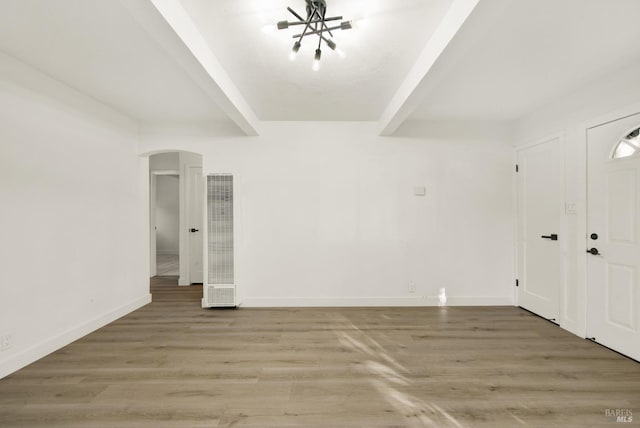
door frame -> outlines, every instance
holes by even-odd
[[[178,281],[178,286],[188,286],[192,285],[191,272],[191,255],[189,231],[190,224],[191,205],[189,195],[189,189],[190,183],[189,172],[191,167],[200,167],[204,172],[204,158],[198,153],[179,151],[180,175],[181,179],[180,186],[180,275]],[[192,155],[196,155],[201,157],[196,161],[191,159]]]
[[[185,231],[187,242],[186,248],[188,264],[187,269],[186,280],[190,285],[195,283],[192,277],[191,263],[194,257],[191,253],[191,234],[186,230],[192,227],[191,222],[191,216],[194,212],[194,204],[190,197],[191,193],[190,190],[192,185],[191,174],[191,168],[199,168],[201,171],[200,180],[202,185],[202,177],[204,177],[204,169],[201,162],[199,165],[191,163],[186,163],[183,165],[184,171],[184,205]],[[201,220],[200,233],[202,233],[202,242],[206,241],[204,225],[206,218],[202,217]],[[204,284],[204,267],[203,265],[202,280]],[[203,206],[206,202],[206,199],[202,201]],[[202,216],[202,212],[199,214]]]
[[[152,197],[155,193],[157,184],[154,180],[150,165],[149,159],[153,155],[164,153],[177,153],[179,157],[178,171],[174,170],[167,170],[173,174],[178,174],[180,177],[180,192],[182,196],[184,194],[183,185],[184,180],[182,174],[183,156],[198,156],[200,166],[204,167],[204,156],[200,152],[188,151],[181,148],[173,148],[169,146],[158,149],[142,151],[138,155],[145,160],[145,166],[142,172],[145,177],[141,177],[144,188],[145,194],[148,198],[145,202],[144,206],[145,214],[144,224],[148,225],[145,232],[146,240],[150,246],[145,246],[145,253],[149,255],[150,263],[149,277],[153,276],[151,263],[155,263],[155,243],[152,238],[151,234],[155,225],[152,225],[151,217],[152,213]],[[180,195],[180,229],[179,233],[180,245],[180,274],[178,280],[178,285],[192,285],[185,280],[184,270],[183,264],[185,259],[183,247],[185,239],[185,233],[186,229],[183,226],[183,201]],[[157,272],[157,266],[153,266],[156,272]]]
[[[150,172],[150,181],[149,185],[150,190],[149,205],[149,220],[150,254],[150,277],[156,276],[157,272],[156,223],[157,193],[157,176],[180,176],[180,172],[176,170],[156,170]]]
[[[562,184],[560,191],[560,199],[566,208],[566,170],[567,148],[565,132],[558,132],[531,141],[517,147],[515,151],[514,160],[514,164],[518,164],[519,155],[522,151],[530,149],[536,146],[557,140],[562,154],[561,170],[560,172]],[[515,278],[521,278],[519,262],[520,258],[520,189],[518,172],[515,176],[514,185],[515,193],[514,204],[515,222],[514,220],[515,253],[514,266]],[[565,294],[567,283],[567,261],[568,239],[559,240],[561,257],[560,263],[562,275],[559,293],[559,301],[558,324],[563,327],[565,316],[564,312]],[[566,211],[558,207],[561,214],[558,234],[562,237],[568,238],[568,232]],[[519,307],[518,294],[518,289],[514,287],[514,303]]]
[[[588,146],[588,130],[630,116],[640,113],[640,103],[634,103],[580,123],[576,129],[576,139],[579,144],[580,150],[575,154],[581,157],[577,164],[581,199],[578,203],[578,230],[583,232],[576,237],[577,259],[577,288],[580,296],[579,307],[581,319],[576,321],[568,330],[584,338],[587,334],[587,298],[588,288],[587,265],[587,255],[586,250],[589,244],[588,237],[588,215],[587,211],[588,195]]]

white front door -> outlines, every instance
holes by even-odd
[[[640,155],[637,151],[633,156],[614,158],[614,152],[618,142],[640,125],[640,113],[588,129],[587,133],[588,169],[588,212],[586,246],[591,251],[587,255],[587,336],[606,346],[640,361]]]
[[[564,211],[563,198],[563,144],[559,137],[540,144],[518,151],[518,286],[517,291],[518,305],[556,323],[560,322],[560,293],[563,276],[561,246],[564,236],[559,235]]]
[[[198,166],[190,166],[187,168],[188,178],[187,184],[188,194],[187,203],[188,211],[189,243],[189,277],[191,283],[203,283],[203,196],[204,192],[203,187],[202,168]]]

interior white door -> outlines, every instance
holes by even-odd
[[[518,305],[556,323],[560,321],[560,292],[563,276],[561,246],[563,238],[559,233],[564,212],[563,197],[563,165],[564,153],[561,138],[556,138],[546,142],[518,151],[518,286],[517,291]]]
[[[204,190],[203,187],[202,168],[198,166],[189,166],[187,175],[188,199],[187,198],[189,229],[189,275],[191,283],[203,283],[203,194]]]
[[[600,343],[640,361],[640,229],[639,225],[640,207],[640,156],[637,152],[631,157],[613,158],[614,150],[620,140],[640,125],[640,113],[591,128],[587,132],[588,168],[588,213],[587,248],[592,251],[587,254],[587,335]]]

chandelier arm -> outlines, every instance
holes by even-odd
[[[341,20],[344,17],[340,16],[326,18],[326,7],[323,11],[323,16],[320,16],[317,7],[316,9],[316,13],[321,21],[323,29],[321,28],[320,32],[321,34],[323,30],[328,32],[331,37],[334,37],[331,31],[331,29],[335,29],[333,28],[329,28],[326,22],[329,21]],[[321,40],[323,38],[322,34],[321,36]],[[314,34],[316,33],[312,33],[310,34]],[[319,40],[319,44],[320,46],[320,42]],[[317,28],[316,31],[317,33]]]
[[[321,20],[321,16],[318,15],[316,6],[312,6],[311,12],[310,12],[309,16],[313,25],[314,26],[310,27],[310,31],[307,35],[313,34],[313,33],[318,31],[318,26],[317,21]]]
[[[294,21],[296,22],[287,22],[287,25],[290,27],[296,25],[306,25],[307,23],[303,21],[304,22],[300,22]]]
[[[322,39],[328,46],[330,41],[332,41],[323,35],[322,38]],[[309,36],[315,34],[319,34],[319,32],[315,32],[315,31],[307,34],[304,36]],[[294,36],[292,37],[295,38],[296,38],[301,35],[299,34]]]
[[[289,7],[287,7],[287,10],[297,18],[303,23],[307,21],[304,19],[291,8]]]
[[[306,25],[303,31],[299,36],[298,43],[300,43],[305,35],[306,35],[307,31],[310,27],[312,18],[313,18],[313,14],[310,14],[306,22]]]
[[[329,26],[327,25],[327,21],[333,21],[334,19],[338,19],[338,17],[337,16],[333,18],[326,18],[324,15],[322,18],[322,25],[327,32],[328,32],[331,37],[333,37],[333,34],[330,29],[329,31]],[[327,11],[326,7],[324,11],[324,12],[326,16]],[[339,18],[342,19],[342,17]]]
[[[332,18],[328,18],[322,21],[320,20],[315,20],[310,22],[310,24],[320,23],[326,21],[333,21],[338,20],[343,18],[341,17],[334,17]],[[296,21],[292,22],[288,22],[287,24],[290,26],[298,25],[302,25],[306,24],[306,21],[298,22],[299,21]]]
[[[292,38],[297,38],[303,36],[303,37],[306,36],[317,34],[319,34],[319,31],[314,30],[310,31],[311,32],[300,34],[301,33],[292,36]],[[340,26],[336,26],[334,27],[330,27],[326,30],[334,30],[339,29],[342,27]]]
[[[318,7],[314,6],[311,15],[312,17],[315,16],[318,18],[312,22],[318,23],[317,22],[322,22],[323,17],[320,15]],[[317,28],[316,29],[317,31]]]
[[[323,21],[322,25],[323,25],[324,30],[328,32],[331,37],[334,37],[331,31],[325,22]]]
[[[322,23],[323,28],[328,32],[331,37],[334,37],[331,31],[329,30],[327,25],[326,22],[329,21],[335,20],[342,19],[342,17],[337,17],[327,18],[325,17],[326,13],[326,7],[323,12]]]
[[[320,15],[319,9],[314,3],[312,6],[312,10],[309,14],[309,19],[313,21],[314,23],[314,27],[310,30],[312,31],[305,35],[307,35],[318,34],[319,30],[318,29],[318,22],[322,22],[323,18],[324,17]],[[321,42],[322,41],[319,41],[319,46]]]
[[[325,22],[324,21],[324,17],[326,10],[325,8],[323,11],[323,13],[321,18],[321,22],[320,29],[318,43],[318,49],[317,47],[318,51],[321,47],[323,36],[322,34],[324,29],[326,26]]]
[[[328,46],[329,45],[329,41],[331,41],[324,36],[321,36],[321,39],[326,42]]]

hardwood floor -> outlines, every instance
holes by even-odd
[[[387,308],[315,308],[204,310],[200,308],[201,287],[177,287],[174,278],[158,277],[152,281],[153,303],[87,336],[0,381],[0,426],[83,427],[227,427],[231,426],[280,427],[570,427],[640,426],[640,364],[575,336],[523,310],[512,307]],[[619,425],[606,409],[634,411],[633,422]]]
[[[157,276],[179,276],[179,256],[176,254],[158,254],[156,257],[156,272]]]

